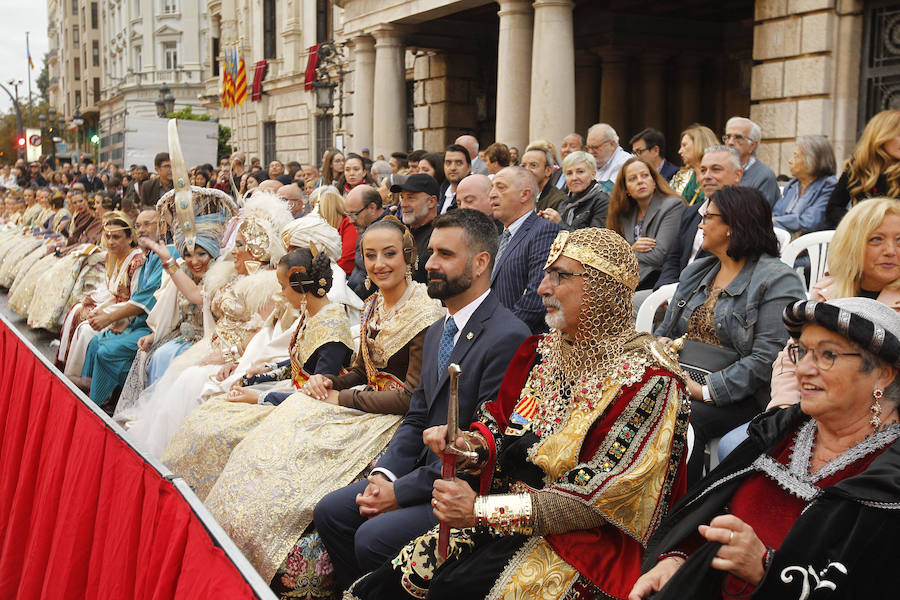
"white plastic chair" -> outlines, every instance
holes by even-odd
[[[810,274],[807,294],[811,292],[814,285],[825,273],[827,269],[827,260],[828,248],[834,235],[834,229],[806,234],[792,241],[782,250],[781,257],[782,261],[792,268],[797,257],[802,251],[806,250],[808,254],[810,263]]]
[[[652,333],[653,327],[653,319],[659,306],[673,297],[678,285],[677,283],[673,283],[662,286],[647,297],[641,305],[637,313],[635,325],[637,331]]]
[[[783,253],[791,241],[791,234],[787,230],[777,227],[773,227],[774,232],[778,241],[779,247],[779,251]]]

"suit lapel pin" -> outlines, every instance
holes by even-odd
[[[471,331],[467,333],[466,338],[468,340],[472,340],[474,336],[474,335]]]

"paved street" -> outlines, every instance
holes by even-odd
[[[43,330],[35,330],[27,327],[24,319],[9,309],[7,294],[4,292],[0,292],[0,313],[30,342],[35,346],[52,362],[54,359],[55,349],[51,348],[49,344],[57,336]]]

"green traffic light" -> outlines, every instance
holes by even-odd
[[[98,144],[100,140],[100,139],[99,135],[95,134],[93,135],[92,135],[90,139],[91,143],[96,144]]]

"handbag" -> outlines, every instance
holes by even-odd
[[[679,356],[678,361],[684,371],[696,382],[705,385],[706,381],[706,376],[710,373],[719,371],[739,360],[741,356],[736,351],[718,346],[692,340],[684,340]]]

